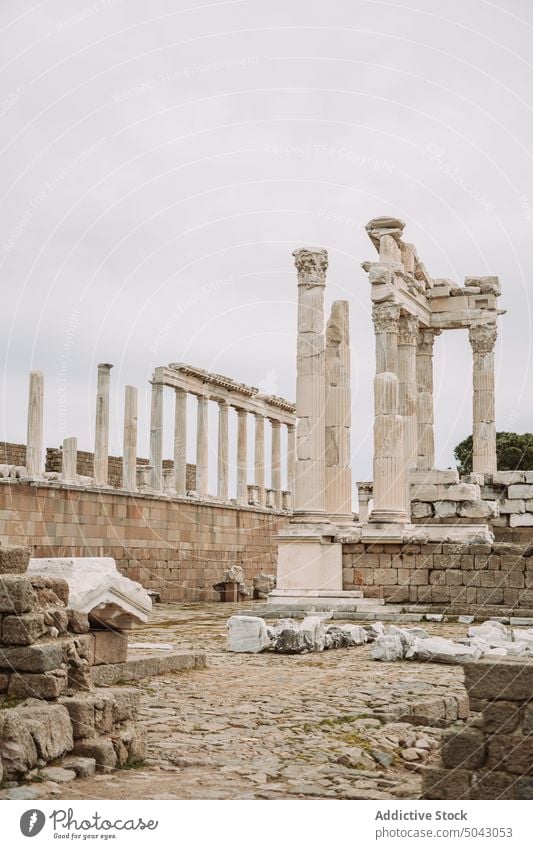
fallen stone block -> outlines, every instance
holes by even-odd
[[[488,646],[496,648],[500,646],[502,642],[507,642],[512,640],[512,633],[504,624],[494,620],[488,620],[477,626],[472,626],[467,630],[468,637],[475,638],[480,638],[490,645]]]
[[[346,647],[362,645],[368,642],[368,635],[366,630],[363,626],[346,624],[339,627],[344,636]],[[329,632],[330,628],[327,629]]]
[[[30,552],[27,548],[19,546],[0,546],[0,575],[9,574],[15,575],[16,574],[21,575],[26,573],[29,564]]]
[[[94,759],[97,772],[109,773],[115,768],[117,761],[115,750],[110,739],[96,737],[91,739],[77,740],[74,747],[74,754]]]
[[[399,634],[392,634],[390,635],[382,635],[378,636],[372,646],[371,653],[372,658],[376,660],[390,662],[403,659],[405,650],[404,644]]]
[[[324,620],[319,616],[306,617],[301,623],[289,619],[280,621],[274,628],[270,629],[273,635],[273,651],[285,654],[295,654],[320,651],[324,649],[326,641],[325,637]]]
[[[128,640],[125,635],[115,631],[107,630],[94,630],[92,634],[94,642],[94,659],[93,661],[95,665],[113,663],[120,663],[126,661],[128,652]]]
[[[30,579],[26,576],[14,575],[0,575],[0,613],[22,614],[30,612],[37,602],[37,597],[32,587]]]
[[[261,573],[253,578],[253,597],[256,599],[267,599],[270,592],[276,588],[277,581],[276,576]]]
[[[44,614],[41,612],[33,612],[17,615],[8,615],[3,618],[1,630],[1,643],[9,645],[30,645],[46,633],[47,627],[44,622]]]
[[[240,616],[236,615],[229,618],[227,625],[228,629],[227,640],[227,650],[233,652],[258,653],[270,647],[271,643],[264,620],[259,617],[247,616]]]
[[[43,643],[26,646],[0,647],[0,668],[24,672],[45,672],[57,669],[61,666],[63,658],[62,646],[58,643]]]
[[[429,661],[442,663],[459,664],[477,660],[481,657],[482,652],[479,648],[460,644],[444,638],[436,637],[430,637],[423,640],[416,640],[408,649],[405,656],[409,659],[420,661]]]

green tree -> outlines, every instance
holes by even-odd
[[[497,462],[499,471],[533,470],[533,433],[520,434],[509,432],[496,432],[496,441]],[[471,435],[457,445],[453,452],[458,464],[458,470],[460,474],[467,474],[472,472],[472,462],[473,440]]]

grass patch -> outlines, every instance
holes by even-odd
[[[8,696],[0,702],[0,709],[11,709],[16,707],[25,701],[25,698],[20,697]]]
[[[144,768],[145,762],[141,760],[128,760],[122,765],[116,767],[117,770],[134,770]]]

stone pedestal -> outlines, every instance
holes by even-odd
[[[39,371],[31,371],[30,375],[28,408],[26,462],[27,476],[36,477],[42,474],[43,427],[44,405],[44,374]]]
[[[98,373],[95,436],[94,467],[94,480],[97,485],[107,485],[108,481],[109,428],[109,408],[110,376],[111,364],[98,364]]]
[[[342,544],[332,542],[330,525],[318,526],[313,522],[308,525],[301,524],[295,533],[296,526],[292,526],[291,530],[285,529],[276,537],[278,544],[277,586],[268,598],[274,600],[283,595],[302,596],[314,596],[323,591],[336,594],[342,593]]]
[[[350,461],[350,443],[351,409],[349,316],[349,306],[347,301],[335,301],[332,306],[331,314],[326,329],[326,406],[325,411],[326,511],[331,521],[337,524],[349,524],[353,522],[352,499],[352,481]]]
[[[470,326],[469,337],[473,352],[473,447],[472,468],[474,473],[483,474],[494,474],[497,470],[495,404],[494,349],[497,337],[497,329],[495,325],[482,324]]]

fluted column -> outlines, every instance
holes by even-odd
[[[349,306],[347,301],[334,301],[326,330],[326,405],[325,428],[326,490],[326,510],[332,522],[344,524],[353,522],[352,499],[352,480],[350,458],[351,399],[350,366]]]
[[[495,325],[482,324],[470,326],[469,337],[473,352],[473,452],[472,467],[474,473],[485,474],[492,474],[497,471],[495,404],[494,349],[497,337],[497,329]]]
[[[237,408],[238,423],[237,424],[237,502],[241,504],[247,504],[248,500],[247,479],[247,411],[241,408]]]
[[[205,497],[208,493],[208,397],[205,395],[197,395],[197,432],[196,455],[196,488],[199,495]]]
[[[399,381],[395,374],[385,372],[376,375],[374,383],[375,403],[374,438],[373,507],[369,522],[404,523],[409,522],[408,473],[405,449],[404,420],[398,413],[399,403]]]
[[[274,491],[274,499],[275,505],[279,510],[282,506],[281,483],[281,422],[270,418],[271,428],[271,486]]]
[[[187,392],[180,388],[175,388],[175,395],[174,443],[174,487],[178,495],[182,496],[186,494],[187,490],[187,468],[186,455],[187,433]]]
[[[96,485],[106,485],[108,481],[109,428],[109,411],[110,377],[111,364],[98,364],[98,373],[95,436],[94,467],[94,477]]]
[[[398,375],[398,342],[400,311],[400,306],[392,302],[373,304],[372,315],[375,331],[376,353],[376,374],[386,372]]]
[[[72,437],[63,439],[62,454],[62,472],[61,479],[64,484],[75,483],[77,479],[77,437]]]
[[[219,410],[218,425],[218,455],[217,478],[217,495],[219,499],[226,501],[229,496],[228,478],[229,456],[229,442],[228,419],[229,406],[225,400],[218,403]]]
[[[433,380],[433,352],[435,336],[441,332],[427,328],[423,328],[418,332],[416,359],[416,370],[418,405],[417,417],[418,425],[417,469],[422,470],[434,469],[435,464]]]
[[[296,404],[297,426],[297,451],[294,500],[295,519],[302,521],[325,521],[325,428],[324,423],[325,401],[324,298],[324,292],[328,259],[326,250],[302,248],[294,252],[298,278],[298,323]]]
[[[265,505],[266,498],[265,487],[265,418],[262,414],[254,413],[255,425],[255,440],[254,463],[254,483],[258,490],[259,501],[261,505]]]
[[[402,314],[400,318],[398,345],[399,408],[399,413],[404,417],[407,460],[409,468],[416,469],[418,453],[418,424],[417,419],[418,397],[416,359],[417,355],[418,317],[406,314]]]
[[[127,385],[125,389],[124,428],[123,451],[123,467],[122,482],[123,488],[129,491],[135,491],[137,488],[137,388]]]
[[[357,482],[358,494],[359,514],[358,518],[360,523],[367,523],[369,516],[369,501],[371,500],[373,492],[373,483],[367,482]]]
[[[152,383],[151,412],[150,437],[150,464],[151,468],[150,483],[152,489],[157,492],[161,492],[163,488],[162,459],[163,443],[163,384]]]
[[[44,411],[44,374],[39,371],[30,371],[27,429],[26,456],[26,468],[28,477],[36,477],[42,474],[43,431]]]
[[[292,425],[287,425],[287,487],[290,493],[290,506],[292,510],[294,507],[295,474],[296,464],[296,426],[291,424]]]

